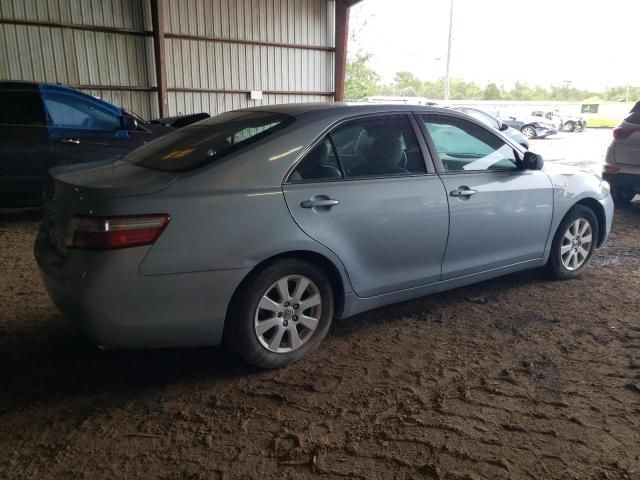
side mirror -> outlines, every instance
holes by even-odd
[[[509,129],[509,127],[506,123],[502,122],[498,122],[500,123],[499,127],[499,131],[505,131]]]
[[[534,153],[530,151],[525,151],[523,159],[523,168],[529,170],[541,170],[544,165],[544,161],[542,156],[538,154]]]
[[[122,129],[130,131],[131,130],[135,130],[138,126],[137,122],[134,118],[127,115],[122,115],[120,118],[120,124]]]

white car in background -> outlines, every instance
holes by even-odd
[[[613,140],[608,149],[603,172],[603,177],[611,186],[611,192],[617,206],[628,206],[636,194],[640,193],[640,100],[618,127],[613,130]]]

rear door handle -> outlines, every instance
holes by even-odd
[[[304,201],[300,204],[302,208],[314,208],[321,207],[330,208],[340,203],[339,201],[334,199],[311,199]]]
[[[451,191],[450,195],[454,197],[469,197],[477,193],[477,191],[469,188],[465,186],[460,186],[459,188]]]
[[[63,138],[59,141],[62,143],[69,144],[80,144],[80,140],[76,138]]]

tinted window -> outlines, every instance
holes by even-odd
[[[309,152],[296,168],[289,179],[291,181],[296,182],[313,181],[332,180],[344,178],[331,143],[327,137]]]
[[[352,121],[338,128],[331,134],[337,149],[337,153],[348,177],[359,177],[420,174],[426,172],[423,158],[419,148],[415,134],[407,117],[403,115],[392,115],[360,119]]]
[[[0,91],[0,124],[27,125],[45,125],[45,119],[43,107],[38,92],[22,91]]]
[[[460,110],[467,114],[479,121],[492,128],[500,128],[496,119],[483,112],[477,110],[473,110]]]
[[[427,129],[433,140],[446,172],[497,170],[513,170],[517,169],[515,153],[511,147],[495,135],[484,128],[462,119],[441,115],[431,115],[422,117]]]
[[[120,122],[120,117],[112,112],[102,108],[99,102],[86,99],[79,95],[67,93],[51,92],[42,92],[43,100],[47,111],[50,124],[55,127],[82,129],[115,130],[121,129]]]
[[[625,121],[626,122],[631,124],[640,125],[640,108],[638,111],[633,113],[626,118]]]
[[[294,120],[290,116],[266,112],[235,111],[225,113],[180,129],[159,138],[135,150],[125,157],[124,160],[142,167],[164,171],[187,171],[215,161],[252,143],[267,136]]]

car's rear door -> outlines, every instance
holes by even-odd
[[[138,132],[131,132],[122,128],[120,119],[121,113],[118,109],[99,100],[69,89],[46,89],[41,92],[47,114],[51,141],[55,154],[57,164],[71,164],[102,160],[116,160],[143,143],[139,137]]]
[[[436,282],[440,279],[442,259],[448,235],[448,210],[446,194],[441,181],[432,168],[427,169],[422,151],[426,151],[423,140],[416,135],[417,125],[412,117],[404,114],[361,117],[345,122],[316,144],[302,160],[283,186],[286,201],[295,221],[308,235],[333,251],[345,265],[355,291],[359,296],[368,297]],[[365,142],[367,147],[359,148]]]
[[[486,127],[453,114],[432,113],[420,116],[436,167],[440,174],[449,197],[450,226],[448,243],[442,266],[442,280],[455,278],[541,258],[549,235],[553,211],[553,187],[549,178],[543,171],[523,170],[517,166],[517,154],[513,147]]]
[[[40,203],[47,170],[54,161],[50,146],[44,112],[37,85],[24,84],[24,88],[0,88],[0,204],[8,206],[20,206]]]

